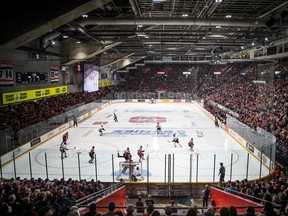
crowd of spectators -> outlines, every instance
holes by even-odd
[[[40,179],[42,178],[28,180],[28,179],[13,178],[8,181],[0,181],[0,215],[21,216],[19,215],[27,216],[34,215],[32,216],[43,215],[78,215],[76,214],[69,214],[69,212],[78,211],[78,207],[76,205],[77,200],[84,199],[88,196],[104,189],[105,187],[100,180],[96,181],[76,180],[68,179],[66,180],[62,179],[58,180]]]
[[[159,216],[163,214],[160,213],[159,206],[156,209],[157,202],[152,199],[151,195],[148,195],[148,199],[143,202],[140,197],[135,204],[127,204],[126,212],[123,208],[121,211],[116,210],[115,201],[110,201],[106,209],[102,209],[97,210],[95,202],[90,203],[86,210],[81,213],[81,209],[77,205],[77,200],[94,193],[102,190],[106,187],[99,181],[74,180],[70,179],[51,180],[47,179],[26,179],[12,178],[8,181],[0,181],[0,215],[19,216],[81,216],[112,216],[116,215],[121,216],[133,216],[136,214],[146,216]],[[248,207],[247,212],[242,215],[247,216],[253,216],[257,215],[270,216],[275,216],[281,214],[287,215],[288,211],[288,183],[281,177],[270,181],[258,180],[250,182],[245,179],[218,183],[226,192],[247,199],[263,204],[263,208],[261,213],[255,214],[253,207]],[[172,199],[169,205],[163,206],[163,210],[165,216],[181,214],[187,216],[215,216],[217,204],[213,205],[205,206],[201,211],[197,206],[191,207],[185,210],[181,209]],[[218,206],[218,211],[220,216],[235,216],[239,215],[235,206]],[[139,201],[142,204],[139,206]]]
[[[275,71],[281,71],[281,76],[273,78],[273,80],[266,80],[265,84],[258,83],[253,81],[262,79],[259,76],[258,69],[256,64],[251,64],[247,66],[247,71],[244,67],[241,71],[245,71],[245,75],[241,75],[239,71],[231,71],[229,78],[222,77],[221,79],[213,77],[208,77],[202,87],[199,96],[206,101],[212,101],[225,107],[237,114],[236,118],[245,124],[256,130],[259,127],[273,134],[277,140],[277,147],[281,149],[277,152],[284,152],[283,156],[287,157],[288,139],[288,102],[287,98],[288,86],[288,81],[287,76],[288,72],[288,68],[284,68],[283,65],[287,65],[288,61],[286,60],[280,62],[276,67]],[[225,123],[225,118],[226,112],[217,106],[212,106],[211,104],[205,103],[205,107],[213,114],[219,116]]]
[[[67,109],[78,104],[86,104],[97,100],[101,98],[111,91],[107,88],[102,88],[101,90],[94,92],[81,92],[69,93],[41,99],[39,100],[25,102],[14,104],[7,106],[0,107],[0,117],[2,121],[0,123],[0,130],[3,130],[7,128],[12,128],[15,134],[21,129],[39,122],[46,122],[50,118],[66,112]]]

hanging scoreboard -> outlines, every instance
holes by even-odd
[[[0,85],[13,85],[14,83],[14,78],[13,73],[14,75],[13,68],[12,64],[5,62],[0,62]]]

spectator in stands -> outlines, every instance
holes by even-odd
[[[57,197],[55,201],[53,206],[55,210],[58,215],[67,215],[68,212],[71,206],[71,204],[68,199],[64,196],[64,192],[63,189],[60,189],[57,193]]]
[[[229,211],[227,207],[223,206],[220,208],[219,215],[222,216],[229,216]]]
[[[96,209],[96,203],[94,202],[90,204],[89,207],[89,211],[84,214],[84,216],[95,216],[97,212],[96,211],[97,207]]]
[[[103,190],[105,187],[103,183],[99,180],[97,182],[97,187],[101,190]]]
[[[11,194],[8,198],[7,202],[10,207],[12,208],[12,213],[17,214],[15,215],[20,215],[21,211],[21,207],[19,202],[15,200],[17,199],[16,198],[15,194]],[[15,189],[17,188],[12,188]]]
[[[38,215],[41,216],[53,216],[54,215],[53,210],[50,206],[44,206],[41,210],[40,214]]]
[[[255,216],[255,211],[254,207],[250,206],[248,206],[246,210],[246,214],[245,212],[244,216]]]
[[[151,216],[161,216],[160,211],[155,209],[154,209],[152,213],[151,212]]]
[[[145,213],[147,214],[143,213],[143,216],[150,216],[151,214],[154,210],[155,209],[153,204],[148,204],[146,208],[147,213]]]
[[[215,214],[215,208],[213,207],[209,207],[207,210],[207,212],[211,212],[211,216],[214,216]]]
[[[238,215],[237,210],[235,206],[231,206],[228,208],[229,212],[229,216],[237,216]]]
[[[173,215],[172,214],[172,210],[171,206],[167,206],[164,208],[165,214],[167,216]]]
[[[110,203],[109,201],[108,208],[108,212],[102,215],[105,216],[113,216],[114,215],[115,207],[115,202],[111,201]]]
[[[152,198],[151,194],[148,194],[148,198],[149,199],[145,200],[146,206],[148,206],[150,204],[154,205],[155,202],[154,201]]]
[[[193,207],[191,207],[187,210],[186,215],[187,216],[197,216],[197,210]]]
[[[262,213],[266,216],[277,216],[277,214],[274,209],[273,206],[274,205],[270,202],[265,202],[264,207],[262,211]]]
[[[178,209],[177,205],[176,205],[174,200],[171,200],[171,202],[170,206],[172,210],[173,215],[175,213],[177,213],[177,207]]]
[[[129,204],[126,209],[127,214],[125,215],[128,216],[134,216],[134,206],[131,204]]]
[[[27,206],[22,213],[22,216],[38,216],[39,214],[35,211],[33,203],[30,202]]]
[[[144,213],[144,204],[142,200],[141,196],[139,196],[137,202],[136,200],[136,204],[135,204],[137,209],[137,213]]]
[[[51,207],[53,207],[47,202],[46,197],[46,193],[45,191],[41,191],[38,196],[39,200],[38,198],[38,202],[37,200],[35,204],[35,209],[38,214],[40,215],[40,212],[43,207],[47,205]]]
[[[79,208],[76,206],[72,206],[69,211],[68,214],[68,216],[80,216]]]

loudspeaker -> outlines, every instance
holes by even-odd
[[[276,21],[274,17],[272,17],[265,23],[268,28],[271,28]]]

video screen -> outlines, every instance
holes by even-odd
[[[96,65],[88,64],[84,64],[84,91],[91,92],[98,91],[99,73],[98,67]]]

